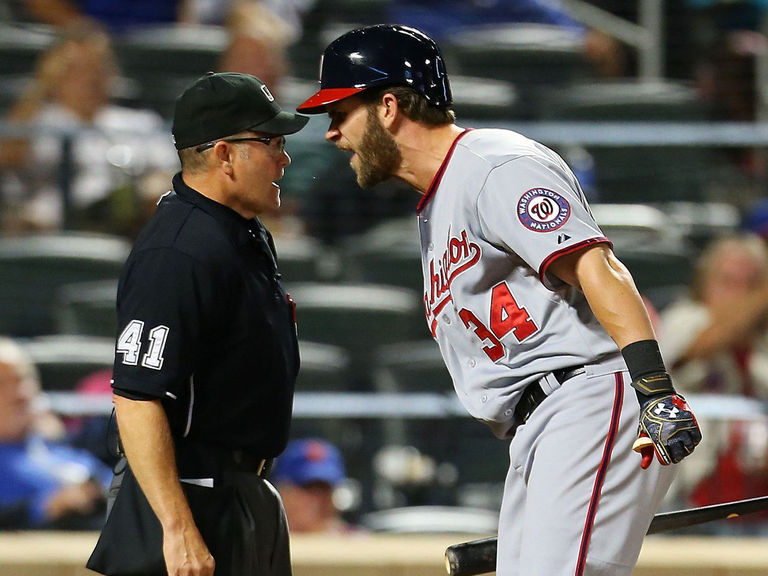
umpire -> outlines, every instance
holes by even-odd
[[[280,283],[273,240],[257,216],[280,206],[279,182],[291,160],[285,150],[285,135],[300,131],[309,118],[281,110],[266,85],[254,76],[232,73],[208,73],[190,86],[177,100],[172,130],[183,170],[173,178],[173,189],[160,200],[156,213],[139,235],[120,278],[117,300],[119,329],[114,366],[114,401],[121,442],[127,461],[114,477],[121,484],[88,567],[105,575],[212,576],[256,576],[289,576],[291,572],[287,523],[279,495],[264,478],[270,459],[280,454],[287,442],[299,357],[293,304]]]

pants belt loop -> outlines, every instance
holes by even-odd
[[[561,387],[561,383],[552,372],[546,374],[539,379],[538,384],[547,396],[556,390]]]

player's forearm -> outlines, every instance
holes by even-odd
[[[634,342],[656,338],[647,310],[630,274],[624,265],[613,254],[611,250],[607,248],[591,250],[583,255],[576,266],[576,273],[580,287],[598,321],[621,349]]]
[[[193,523],[192,515],[178,479],[173,443],[166,415],[160,401],[137,401],[115,395],[114,400],[121,441],[131,468],[149,503],[165,530]]]

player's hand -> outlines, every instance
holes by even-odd
[[[645,469],[650,465],[654,452],[660,464],[665,465],[679,462],[687,456],[691,454],[702,438],[695,416],[683,397],[675,393],[649,397],[641,406],[641,410],[638,437],[633,446],[634,450],[642,454],[641,467]]]

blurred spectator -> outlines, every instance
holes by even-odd
[[[9,338],[0,337],[0,528],[11,529],[38,528],[81,529],[97,529],[104,519],[104,495],[111,479],[111,470],[90,454],[44,438],[38,431],[39,416],[34,409],[40,393],[37,371],[21,347]]]
[[[127,30],[133,27],[155,24],[164,24],[177,22],[187,9],[186,4],[191,0],[22,0],[27,17],[52,26],[63,28],[86,22],[97,22],[114,34]]]
[[[764,401],[768,399],[768,246],[759,236],[745,233],[718,239],[707,246],[699,259],[689,295],[670,305],[661,314],[660,346],[666,362],[680,391],[727,395]],[[706,441],[701,444],[703,451],[682,468],[676,486],[692,504],[700,506],[764,495],[768,490],[768,422],[763,420],[706,420],[699,418]],[[751,526],[765,520],[765,516],[756,515],[743,518],[733,526]]]
[[[267,84],[274,95],[278,97],[281,81],[289,72],[289,63],[286,52],[287,47],[291,40],[291,29],[287,22],[261,2],[241,0],[232,7],[224,22],[229,33],[230,42],[222,54],[218,66],[218,71],[238,72],[254,75],[261,79]]]
[[[345,481],[345,468],[341,452],[333,445],[321,439],[292,440],[278,458],[270,476],[281,496],[285,507],[291,533],[326,532],[347,532],[352,528],[342,517],[338,508],[334,503],[334,491]]]
[[[671,367],[675,381],[681,390],[733,394],[755,397],[768,398],[768,249],[762,239],[754,235],[745,234],[717,240],[705,249],[698,262],[689,295],[663,310],[661,324],[661,346],[667,365]]]
[[[154,112],[118,106],[111,103],[111,86],[116,70],[110,39],[99,27],[80,25],[66,30],[38,62],[34,81],[9,112],[8,123],[31,134],[3,142],[0,148],[0,168],[3,172],[4,227],[7,232],[68,227],[132,235],[145,219],[160,195],[165,192],[165,180],[179,166],[173,145],[164,128],[162,118]],[[73,132],[70,168],[63,164],[62,131]],[[65,204],[62,181],[69,177],[69,221],[65,221]],[[157,179],[158,171],[163,173],[163,179]],[[162,187],[152,183],[162,181]]]
[[[764,241],[768,242],[768,198],[763,198],[754,202],[746,211],[741,222],[741,228],[746,231],[754,233],[761,237]]]
[[[266,17],[270,20],[275,17],[280,20],[281,33],[288,45],[298,41],[302,35],[304,19],[318,0],[185,0],[185,7],[180,18],[184,21],[212,25],[231,26],[231,17],[253,9],[253,14],[262,14],[269,13]]]
[[[70,420],[67,424],[69,432],[69,442],[72,446],[86,450],[111,467],[115,466],[120,458],[117,448],[117,432],[113,417],[105,415],[95,415]],[[92,372],[77,383],[74,391],[85,396],[111,398],[113,392],[111,384],[112,376],[112,368]]]

